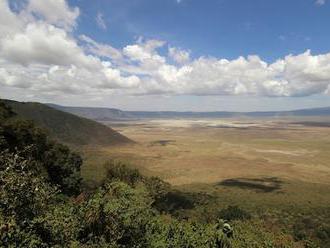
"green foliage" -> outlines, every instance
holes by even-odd
[[[4,120],[14,116],[15,114],[10,107],[8,107],[0,98],[0,121],[4,121]]]
[[[114,243],[122,245],[126,247],[145,247],[145,228],[148,221],[154,214],[151,208],[152,199],[148,195],[148,193],[142,185],[134,188],[122,182],[114,182],[105,185],[93,195],[84,207],[84,229],[81,236],[84,241],[90,241],[95,239],[99,240],[100,238],[110,243]]]
[[[47,136],[40,128],[36,128],[31,121],[23,120],[9,120],[2,125],[3,130],[1,135],[5,141],[5,148],[9,150],[10,152],[21,151],[25,149],[25,147],[30,146],[30,149],[27,154],[37,160],[42,160],[42,155],[47,149]]]
[[[81,157],[77,154],[70,151],[68,147],[61,144],[53,143],[49,148],[44,154],[43,159],[43,163],[52,182],[56,185],[60,185],[62,192],[68,195],[74,195],[79,193],[81,180],[80,175],[80,168],[83,162]]]
[[[43,223],[43,228],[48,231],[49,239],[50,243],[59,247],[68,247],[71,245],[78,244],[80,243],[78,238],[80,233],[83,229],[82,222],[82,217],[83,217],[80,213],[80,206],[73,202],[69,201],[65,201],[61,202],[57,202],[54,204],[48,205],[49,209],[44,215],[38,217],[39,222]]]
[[[131,168],[124,164],[119,161],[112,160],[105,163],[105,167],[107,172],[107,174],[105,182],[114,181],[118,180],[126,183],[133,187],[139,184],[143,183],[145,187],[146,187],[148,191],[150,196],[154,199],[154,205],[159,205],[165,198],[170,191],[170,185],[157,177],[146,177],[141,174],[137,169]]]
[[[138,170],[134,168],[130,168],[126,165],[122,163],[119,161],[112,160],[107,162],[106,162],[104,166],[105,167],[107,172],[106,177],[106,181],[108,181],[117,180],[122,181],[132,186],[136,185],[137,183],[142,181],[143,177]]]
[[[223,209],[219,212],[219,216],[222,220],[223,219],[231,221],[236,220],[241,220],[250,219],[251,217],[251,215],[246,211],[242,209],[237,206],[228,206],[227,208]]]
[[[319,239],[324,240],[330,240],[330,223],[328,224],[324,224],[318,228],[317,227],[316,234],[316,235]],[[330,246],[330,242],[328,242],[329,244]]]
[[[214,226],[192,223],[187,221],[181,222],[169,217],[161,216],[152,206],[158,192],[163,193],[161,180],[153,178],[149,180],[145,177],[131,185],[117,179],[113,178],[89,196],[80,196],[73,201],[59,196],[59,192],[54,189],[41,174],[43,167],[33,159],[27,160],[23,157],[5,152],[0,155],[0,181],[1,185],[0,192],[1,201],[0,208],[0,229],[1,233],[0,246],[27,247],[158,247],[230,247],[230,242]]]
[[[80,168],[82,164],[82,160],[79,155],[70,151],[68,147],[49,140],[46,134],[42,129],[35,127],[31,121],[14,119],[9,119],[10,115],[8,113],[5,118],[0,124],[0,146],[1,150],[7,150],[12,153],[19,151],[21,157],[32,160],[44,168],[44,174],[51,183],[59,187],[63,193],[70,195],[77,194],[80,190]],[[0,112],[11,112],[10,108],[0,105]]]
[[[44,214],[52,200],[56,192],[55,188],[50,186],[40,174],[38,168],[39,166],[34,161],[28,160],[17,155],[10,154],[3,151],[0,155],[0,200],[0,214],[1,238],[0,243],[10,246],[17,247],[43,247],[47,239],[47,235],[45,231],[36,219]]]
[[[213,226],[176,220],[169,217],[159,215],[151,206],[153,201],[145,185],[139,184],[134,187],[122,182],[116,182],[107,183],[92,196],[83,207],[83,212],[84,228],[80,235],[83,243],[88,244],[103,242],[121,247],[192,247],[220,247],[227,248],[231,247],[230,242],[224,235]]]
[[[0,155],[0,184],[1,186],[0,191],[1,205],[0,203],[1,212],[6,216],[14,216],[18,220],[22,218],[25,219],[30,219],[38,216],[40,211],[44,209],[45,205],[54,193],[53,189],[49,187],[44,178],[40,174],[39,166],[35,161],[27,160],[16,154],[14,155],[3,151]]]
[[[148,190],[149,193],[154,200],[154,206],[155,206],[164,200],[167,195],[169,194],[170,190],[170,185],[159,178],[157,177],[149,177],[151,178],[145,177],[143,181],[145,186]]]
[[[159,217],[154,219],[149,223],[148,230],[148,247],[161,247],[159,248],[179,247],[200,248],[198,247],[231,248],[230,242],[222,233],[216,230],[213,226],[209,225],[204,225],[196,223],[193,223],[186,221],[169,220],[166,222],[163,217]]]
[[[266,229],[263,222],[259,220],[250,220],[252,221],[240,222],[234,222],[235,228],[234,233],[235,237],[232,241],[233,247],[248,248],[283,248],[296,247],[294,242],[291,236],[280,231],[276,231],[274,230],[270,231]]]
[[[322,247],[328,247],[330,244],[330,224],[324,222],[318,218],[304,217],[305,218],[301,218],[297,219],[292,228],[293,232],[293,237],[298,241],[303,241],[311,247],[312,247],[312,243],[314,246],[314,243],[310,240],[313,239],[313,240],[318,239],[319,241],[318,243],[322,244]]]

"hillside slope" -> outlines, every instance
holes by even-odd
[[[66,112],[89,119],[102,121],[107,120],[124,120],[134,118],[134,116],[129,114],[127,112],[117,109],[109,108],[105,108],[83,107],[72,107],[62,106],[54,104],[46,104],[49,106],[56,109]]]
[[[32,120],[40,127],[48,131],[49,135],[53,137],[53,138],[62,142],[78,145],[112,145],[129,143],[134,142],[110,128],[94,121],[76,116],[50,107],[44,104],[31,102],[20,102],[8,100],[4,100],[6,104],[12,107],[13,111],[18,114],[18,118],[22,118]]]

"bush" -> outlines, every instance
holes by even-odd
[[[0,121],[2,121],[2,122],[7,119],[14,116],[15,114],[10,107],[8,107],[0,98]]]
[[[0,155],[0,180],[0,215],[1,237],[0,242],[1,246],[22,247],[43,247],[48,241],[48,233],[37,219],[46,212],[56,193],[56,189],[47,184],[46,180],[40,175],[39,166],[35,161],[27,160],[16,154],[11,154],[3,151]]]
[[[230,242],[223,234],[222,232],[217,231],[214,227],[210,225],[206,225],[184,221],[171,220],[165,221],[162,217],[158,217],[150,221],[147,229],[148,245],[147,247],[160,247],[164,248],[171,247],[184,247],[197,248],[201,247],[218,248],[231,248]]]
[[[0,102],[0,113],[2,120],[0,118],[0,150],[7,150],[11,153],[15,153],[19,150],[20,156],[28,160],[32,160],[44,168],[43,172],[45,172],[44,176],[55,186],[57,186],[61,189],[63,193],[70,195],[78,194],[80,191],[80,168],[82,164],[82,159],[78,154],[71,152],[69,148],[63,145],[50,140],[48,138],[45,132],[41,129],[34,126],[33,121],[10,119],[13,114],[11,110]]]
[[[129,167],[125,164],[119,161],[112,160],[107,162],[106,162],[104,166],[106,170],[106,176],[105,183],[110,182],[108,181],[118,180],[126,183],[132,186],[136,185],[137,183],[142,181],[143,177],[137,169],[131,168]]]
[[[83,207],[83,212],[84,228],[80,235],[81,239],[85,242],[90,242],[94,239],[98,240],[102,239],[109,243],[124,245],[124,247],[144,247],[146,237],[145,234],[145,228],[147,223],[154,214],[154,213],[150,206],[151,206],[152,200],[148,197],[148,193],[145,188],[141,186],[134,188],[122,182],[114,182],[106,184],[91,197]]]
[[[81,180],[80,173],[80,168],[82,164],[82,158],[78,154],[71,152],[68,147],[57,143],[53,143],[49,148],[43,155],[43,164],[47,171],[49,177],[52,183],[59,186],[63,193],[70,195],[77,195],[80,191]]]
[[[219,218],[224,219],[229,221],[238,220],[243,220],[250,219],[251,217],[251,215],[246,211],[242,209],[237,206],[229,206],[225,209],[222,209],[219,213]]]
[[[317,230],[316,235],[319,239],[324,240],[328,240],[330,244],[330,225],[324,225],[320,227]]]
[[[157,177],[146,177],[141,174],[138,169],[128,167],[127,165],[121,162],[116,161],[112,160],[107,162],[104,166],[107,172],[106,174],[106,178],[104,182],[105,183],[113,181],[120,181],[124,182],[133,187],[137,186],[139,184],[144,184],[150,195],[154,200],[156,204],[164,198],[168,193],[170,189],[170,185]]]

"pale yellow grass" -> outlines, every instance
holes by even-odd
[[[264,120],[253,121],[249,120],[213,120],[156,120],[126,123],[122,126],[117,124],[114,128],[131,139],[135,140],[138,144],[119,147],[108,147],[98,148],[100,158],[118,158],[129,162],[144,170],[146,174],[159,176],[174,185],[179,185],[197,183],[214,183],[233,178],[248,178],[277,177],[283,179],[325,184],[330,184],[330,128],[306,127],[294,124],[288,124],[284,121]],[[98,159],[88,157],[90,150],[86,149],[87,163],[83,171],[91,180],[94,168],[89,167]]]

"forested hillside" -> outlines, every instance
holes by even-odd
[[[45,129],[51,137],[62,142],[78,145],[112,145],[129,143],[133,142],[131,140],[108,127],[97,122],[55,109],[40,103],[34,103],[28,102],[24,103],[15,101],[6,100],[5,103],[13,109],[17,114],[15,118],[20,118],[34,121],[37,126]]]

